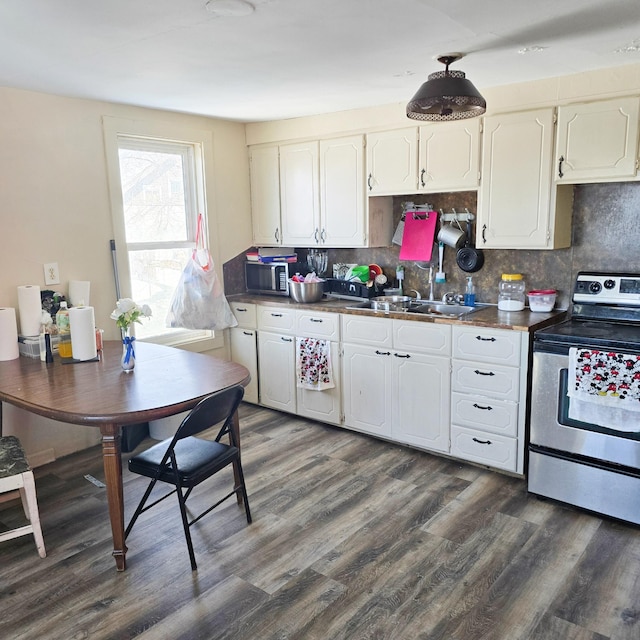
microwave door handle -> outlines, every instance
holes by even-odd
[[[278,269],[274,266],[270,269],[271,275],[271,291],[276,291],[278,290],[276,285],[277,283],[277,273]]]

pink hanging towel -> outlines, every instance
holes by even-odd
[[[431,211],[424,213],[415,213],[408,211],[405,217],[405,222],[401,248],[399,255],[399,260],[427,261],[431,260],[436,224],[438,216],[437,212]]]

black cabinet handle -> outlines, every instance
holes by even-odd
[[[492,443],[491,441],[487,440],[486,441],[480,440],[474,437],[473,436],[472,440],[477,443],[482,444],[491,445]]]
[[[473,407],[481,410],[485,410],[489,411],[494,409],[490,406],[482,406],[475,403],[474,402]]]
[[[475,370],[474,373],[478,374],[477,375],[488,376],[492,376],[496,375],[492,372],[490,370],[489,372],[485,372],[477,370]]]
[[[371,183],[372,178],[372,174],[370,173],[367,180],[367,184],[370,192],[372,189],[372,181]]]
[[[485,232],[487,228],[486,224],[483,224],[482,231],[482,239],[483,243],[487,243],[486,242]]]
[[[564,175],[562,169],[562,163],[565,161],[564,156],[560,156],[559,160],[558,169],[558,176],[562,179]]]
[[[236,311],[239,312],[246,312],[247,310],[247,308],[236,308]]]
[[[277,313],[271,313],[270,315],[273,317],[282,317],[283,314]]]
[[[275,238],[276,242],[279,242],[279,228],[276,228],[275,233]]]
[[[407,359],[411,357],[411,355],[409,354],[402,354],[394,353],[394,356],[398,358],[402,358]]]
[[[318,323],[322,323],[323,321],[323,319],[310,318],[310,322]]]
[[[254,335],[253,332],[243,331],[243,334],[248,336],[252,336]]]
[[[495,342],[496,340],[496,338],[495,337],[485,338],[479,335],[474,337],[476,338],[476,340],[482,341],[486,341]]]
[[[389,355],[392,353],[390,352],[384,352],[377,350],[374,352],[378,355]]]
[[[424,180],[424,176],[426,172],[426,169],[422,169],[421,172],[420,178],[421,184],[422,187],[426,186],[426,184]]]
[[[291,342],[293,341],[292,338],[281,337],[281,340],[287,342]]]

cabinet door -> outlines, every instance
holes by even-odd
[[[277,145],[268,147],[256,147],[250,149],[250,179],[252,210],[253,240],[255,245],[266,246],[280,245],[282,240],[280,208],[279,154]]]
[[[635,176],[638,151],[638,125],[640,113],[640,97],[630,97],[590,103],[562,106],[558,110],[558,124],[555,172],[555,181],[572,183],[584,181],[594,182]]]
[[[256,331],[252,329],[240,328],[232,328],[230,331],[231,361],[244,365],[249,371],[251,378],[250,382],[245,388],[244,400],[256,404],[258,403],[258,377],[257,354]]]
[[[417,147],[418,131],[417,127],[367,134],[367,190],[369,195],[411,194],[417,191],[417,162],[418,158]]]
[[[392,414],[391,397],[392,359],[391,350],[387,349],[349,344],[343,344],[343,375],[342,379],[345,425],[372,434],[387,437],[391,436],[391,418]]]
[[[339,343],[331,342],[331,360],[332,374],[335,384],[335,388],[325,389],[321,391],[297,388],[297,414],[327,423],[336,424],[341,424],[341,364],[339,356]]]
[[[280,168],[281,214],[283,230],[283,244],[293,246],[314,246],[320,242],[319,193],[318,142],[310,142],[280,146]]]
[[[259,381],[260,401],[263,405],[280,410],[295,413],[296,409],[295,364],[294,358],[295,348],[294,338],[291,336],[260,331],[258,335]]]
[[[418,188],[420,192],[437,192],[476,189],[479,183],[480,144],[480,118],[449,122],[421,126],[419,136],[419,165]]]
[[[553,122],[553,109],[543,109],[534,111],[497,115],[485,118],[484,125],[482,163],[482,181],[479,193],[477,234],[479,248],[546,249],[552,244],[550,218],[552,178]]]
[[[320,209],[321,213],[320,244],[333,247],[356,247],[365,245],[365,227],[364,146],[364,139],[362,135],[320,141]]]
[[[430,356],[423,354],[393,351],[392,392],[393,423],[392,434],[394,440],[442,452],[449,452],[450,398],[450,358]]]

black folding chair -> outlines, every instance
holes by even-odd
[[[192,570],[197,569],[189,527],[233,495],[242,495],[248,524],[252,521],[238,446],[232,427],[234,416],[244,394],[243,386],[238,385],[205,397],[181,423],[174,437],[160,442],[130,459],[127,466],[131,472],[152,478],[125,531],[125,539],[140,515],[171,495],[177,493]],[[232,463],[239,479],[233,490],[190,521],[186,509],[186,501],[194,487]],[[150,504],[146,504],[151,492],[158,481],[173,485],[175,489]],[[222,426],[214,441],[194,437],[205,430],[222,423]],[[230,445],[220,442],[221,438],[228,434]]]

